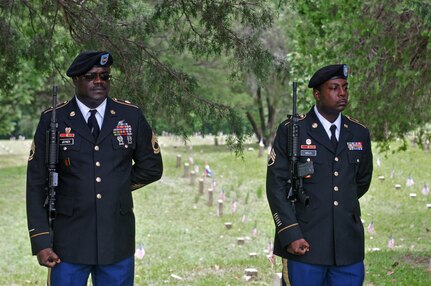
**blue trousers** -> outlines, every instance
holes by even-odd
[[[351,265],[341,266],[325,266],[302,263],[290,260],[287,262],[287,269],[290,285],[295,286],[362,286],[363,284],[365,273],[363,261]],[[285,274],[285,270],[283,268],[283,274]]]
[[[62,262],[51,269],[49,277],[48,285],[53,286],[86,286],[87,284],[90,273],[91,273],[92,281],[93,286],[133,286],[134,280],[134,258],[133,256],[116,263],[108,265],[95,265],[77,264]]]

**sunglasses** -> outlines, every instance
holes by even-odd
[[[96,79],[97,77],[98,76],[100,80],[105,81],[109,81],[111,78],[111,74],[107,72],[103,72],[105,73],[87,73],[81,76],[79,76],[87,81],[92,81]]]

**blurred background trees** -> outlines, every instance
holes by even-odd
[[[193,1],[187,0],[155,1],[111,1],[83,0],[79,1],[1,0],[0,5],[0,105],[0,136],[23,135],[31,137],[41,111],[51,104],[50,92],[52,83],[59,85],[60,99],[69,99],[73,94],[73,86],[64,73],[76,55],[83,49],[108,49],[114,56],[114,62],[111,96],[128,99],[141,106],[158,133],[164,131],[186,136],[196,132],[203,134],[222,132],[233,135],[232,142],[241,145],[245,136],[253,134],[268,146],[278,125],[291,111],[292,80],[299,82],[298,111],[307,112],[313,104],[312,92],[306,87],[311,74],[323,65],[335,63],[347,63],[351,68],[350,87],[351,103],[346,112],[369,127],[374,140],[384,143],[396,138],[404,139],[406,134],[413,131],[420,135],[419,140],[429,137],[431,76],[430,67],[430,49],[431,5],[429,1],[411,0],[360,1],[352,0],[268,0],[254,1],[232,0]]]

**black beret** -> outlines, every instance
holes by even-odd
[[[317,71],[311,78],[308,85],[309,88],[315,88],[319,86],[328,80],[338,78],[348,79],[349,70],[348,66],[345,64],[338,64],[336,65],[329,65],[322,68]]]
[[[111,54],[107,51],[84,51],[79,54],[74,60],[70,66],[67,71],[67,76],[72,77],[81,75],[85,73],[93,67],[95,66],[102,67],[108,67],[113,64],[113,59]]]

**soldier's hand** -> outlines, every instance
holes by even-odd
[[[55,266],[57,264],[61,262],[60,259],[56,253],[50,248],[47,248],[42,250],[37,253],[37,258],[40,265],[45,266],[51,268]]]
[[[294,241],[287,247],[287,251],[292,254],[295,255],[303,255],[307,252],[309,251],[309,245],[307,241],[303,239],[299,239],[299,240]]]

